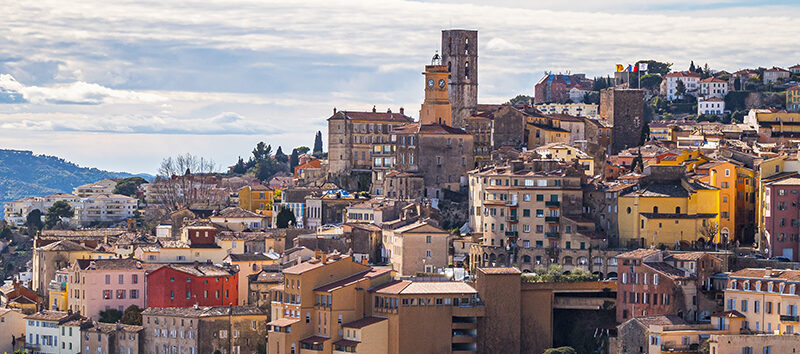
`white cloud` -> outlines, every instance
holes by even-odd
[[[26,102],[37,104],[80,104],[97,105],[105,103],[131,103],[135,102],[152,103],[166,101],[166,98],[156,94],[122,90],[115,90],[94,83],[78,82],[48,86],[26,86],[18,82],[11,74],[0,74],[0,90],[21,95]]]

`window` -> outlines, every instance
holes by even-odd
[[[136,274],[134,274],[131,276],[131,280],[132,284],[138,284],[138,275]]]
[[[430,244],[432,240],[432,237],[430,236],[426,236],[426,243]]]
[[[103,290],[103,299],[111,299],[111,290]]]
[[[110,284],[110,279],[111,275],[110,274],[106,274],[108,275],[105,275],[105,284]]]

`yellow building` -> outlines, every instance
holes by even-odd
[[[434,56],[432,64],[425,67],[425,100],[421,106],[419,124],[438,124],[452,126],[452,108],[449,100],[448,85],[448,80],[450,73],[447,65],[442,65],[440,58],[438,54]]]
[[[544,116],[526,115],[527,147],[534,147],[552,143],[569,143],[570,137],[570,131],[561,127],[561,123],[560,120],[551,116]]]
[[[627,247],[644,247],[664,245],[670,247],[679,242],[691,243],[697,241],[706,242],[711,241],[719,243],[720,239],[718,229],[719,221],[719,189],[705,183],[687,179],[682,168],[666,166],[650,166],[650,175],[643,178],[639,189],[618,197],[618,222],[620,246]]]
[[[664,122],[653,122],[649,124],[650,134],[650,140],[670,141],[674,141],[675,137],[673,133],[675,126],[671,124]]]
[[[273,190],[267,186],[259,185],[252,186],[247,186],[243,187],[238,191],[239,201],[239,207],[246,210],[264,215],[271,218],[272,214],[272,206],[274,194],[274,190]]]
[[[700,181],[719,189],[719,232],[722,242],[733,241],[734,236],[738,234],[736,228],[737,178],[737,166],[730,162],[724,161],[711,161],[695,167],[696,178]]]
[[[744,123],[758,127],[759,141],[768,142],[774,142],[781,141],[785,139],[796,139],[800,134],[800,112],[788,112],[784,110],[768,109],[751,109],[749,113],[744,119]],[[787,93],[787,100],[789,95]]]
[[[760,332],[794,335],[800,333],[800,317],[798,313],[798,307],[800,307],[800,285],[796,284],[796,280],[800,277],[800,271],[796,270],[759,269],[749,268],[730,273],[728,280],[728,285],[725,291],[725,311],[739,311],[744,317],[743,328]]]
[[[575,147],[562,143],[551,143],[535,148],[535,150],[542,158],[553,158],[565,161],[572,161],[577,160],[584,172],[588,176],[593,176],[595,167],[594,160],[590,155]]]
[[[224,263],[236,266],[238,270],[238,305],[253,305],[248,303],[249,293],[248,291],[250,275],[256,274],[262,271],[263,267],[277,263],[278,258],[262,253],[255,253],[237,254],[231,253],[225,258]]]
[[[800,112],[800,84],[795,86],[791,87],[786,90],[786,109],[791,112]]]
[[[55,278],[48,286],[48,310],[63,311],[67,311],[68,307],[68,269],[62,269],[57,272]]]
[[[398,274],[409,276],[418,272],[435,273],[445,268],[448,264],[449,232],[438,227],[427,220],[423,220],[394,229],[384,229],[382,237],[383,241],[383,247],[387,252],[386,256]]]

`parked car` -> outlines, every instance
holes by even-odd
[[[776,256],[769,259],[772,260],[782,262],[791,262],[791,260],[789,258],[781,256]]]

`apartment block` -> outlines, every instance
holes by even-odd
[[[236,306],[238,302],[238,272],[228,267],[222,267],[211,264],[174,264],[164,265],[157,269],[147,273],[147,284],[158,284],[158,286],[147,286],[147,307],[188,307],[196,305],[203,306]]]
[[[123,311],[130,306],[135,305],[141,308],[145,308],[146,282],[146,273],[158,267],[142,263],[136,259],[130,258],[128,259],[83,259],[75,261],[67,271],[68,278],[67,285],[68,308],[74,312],[78,312],[87,317],[100,318],[100,312],[110,309]]]

